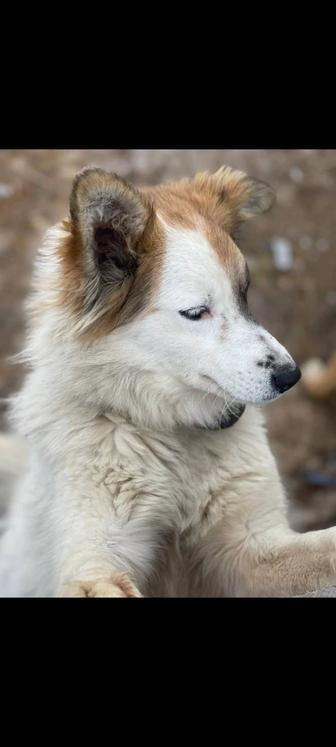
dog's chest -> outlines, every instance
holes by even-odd
[[[144,433],[126,425],[122,425],[112,430],[100,444],[90,467],[92,478],[100,495],[104,494],[111,504],[116,517],[122,521],[141,520],[145,522],[147,517],[153,523],[153,517],[159,531],[189,536],[193,528],[198,531],[202,527],[206,528],[215,518],[218,510],[218,496],[223,497],[229,476],[225,460],[225,440],[215,439],[211,436],[207,439],[198,434],[192,437],[184,433],[178,435]]]

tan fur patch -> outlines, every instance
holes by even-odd
[[[120,287],[115,287],[105,296],[102,308],[93,318],[92,322],[78,334],[84,341],[90,343],[109,333],[117,327],[128,322],[143,310],[150,307],[164,255],[164,230],[153,214],[148,222],[145,231],[138,244],[139,267],[134,277],[125,278]],[[77,238],[72,231],[71,218],[65,218],[59,226],[68,234],[59,241],[57,247],[58,271],[50,279],[49,291],[44,277],[42,286],[39,277],[33,282],[35,293],[29,304],[29,309],[32,321],[37,320],[46,309],[55,307],[64,309],[76,320],[85,313],[85,301],[86,281],[84,264],[80,246]],[[43,289],[43,301],[41,294]]]
[[[232,232],[240,221],[248,219],[254,214],[268,210],[273,203],[274,197],[272,190],[266,185],[251,179],[244,173],[227,167],[222,167],[215,173],[203,172],[198,174],[193,178],[187,178],[157,186],[144,188],[143,192],[149,195],[167,222],[178,227],[193,228],[195,224],[195,216],[199,216],[219,226],[228,233]]]
[[[217,182],[214,175],[200,174],[192,180],[185,179],[178,182],[145,189],[150,196],[155,208],[165,221],[176,228],[198,230],[204,234],[215,251],[231,277],[238,276],[244,272],[245,262],[238,248],[228,233],[234,228],[237,222],[237,214],[238,206],[246,193],[246,187],[238,189],[238,185],[235,180],[226,185],[227,195],[230,195],[230,183],[233,191],[232,199],[226,203],[222,203],[221,181]]]
[[[151,306],[160,274],[160,268],[163,262],[165,238],[163,229],[153,213],[137,246],[137,252],[139,259],[139,265],[135,277],[131,279],[130,284],[123,284],[120,289],[111,291],[111,298],[106,300],[106,311],[81,335],[85,341],[90,342],[110,333],[115,328],[129,322],[142,312],[148,310]]]
[[[267,188],[258,187],[243,173],[224,167],[214,174],[201,173],[192,178],[136,190],[135,194],[142,204],[138,209],[139,216],[147,214],[148,220],[132,251],[138,257],[138,268],[134,275],[128,276],[105,292],[89,314],[86,306],[87,281],[84,257],[78,230],[78,221],[74,217],[63,220],[63,227],[67,234],[59,243],[57,249],[59,271],[52,281],[59,285],[50,294],[51,303],[55,303],[68,311],[77,320],[87,315],[87,321],[76,333],[89,342],[107,334],[117,327],[128,322],[140,313],[152,310],[155,302],[155,290],[159,281],[165,248],[164,230],[156,216],[156,212],[169,224],[176,227],[198,230],[203,232],[233,281],[243,277],[245,262],[238,248],[229,235],[239,221],[267,208],[269,199]],[[88,187],[93,180],[94,188],[106,189],[109,184],[109,176],[98,170],[98,174],[87,171],[81,177],[83,184],[76,199],[87,199]],[[120,194],[132,200],[131,190],[121,179]],[[112,184],[118,178],[111,176]]]
[[[109,333],[116,327],[129,321],[142,310],[148,312],[155,298],[155,291],[159,282],[165,249],[165,237],[163,228],[155,216],[157,211],[169,225],[203,232],[233,281],[237,282],[244,272],[245,262],[239,250],[224,228],[225,217],[230,225],[228,210],[214,206],[214,194],[212,189],[199,192],[200,186],[198,182],[191,187],[189,179],[175,183],[142,189],[145,198],[153,208],[152,216],[139,243],[137,250],[142,258],[134,281],[124,304],[123,299],[117,298],[116,302],[107,307],[106,312],[85,334],[85,339],[89,341]]]
[[[65,219],[62,223],[62,228],[66,231],[68,235],[60,241],[57,250],[58,256],[60,263],[60,284],[59,291],[61,303],[67,307],[71,307],[72,311],[76,314],[80,312],[82,308],[82,294],[84,290],[84,264],[80,246],[72,231],[71,219]]]

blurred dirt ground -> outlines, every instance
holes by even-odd
[[[0,428],[6,428],[6,397],[20,386],[24,375],[23,367],[11,365],[7,357],[19,350],[24,340],[23,303],[29,289],[31,268],[35,252],[46,229],[67,214],[67,201],[73,176],[82,166],[94,164],[116,172],[137,184],[157,182],[186,176],[205,169],[214,170],[224,163],[239,168],[271,184],[277,193],[277,202],[271,212],[245,225],[239,244],[249,262],[252,275],[250,305],[255,317],[286,346],[300,365],[309,357],[321,357],[326,360],[336,348],[336,253],[334,243],[336,232],[336,150],[58,150],[0,151],[0,399]],[[323,403],[310,400],[300,384],[284,397],[266,407],[271,445],[285,480],[290,498],[292,524],[299,530],[328,527],[336,522],[336,488],[311,486],[305,473],[315,471],[336,478],[336,400]],[[293,254],[293,264],[287,271],[277,270],[270,247],[276,237],[289,240]]]

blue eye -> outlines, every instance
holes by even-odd
[[[179,313],[182,316],[186,318],[194,321],[199,320],[206,314],[209,314],[209,308],[205,306],[199,306],[201,307],[197,307],[186,310],[180,310]]]

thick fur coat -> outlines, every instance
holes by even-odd
[[[336,583],[336,529],[297,534],[288,525],[284,490],[268,442],[260,406],[282,394],[299,379],[300,372],[287,350],[250,316],[247,299],[249,271],[235,240],[237,225],[270,207],[274,198],[269,187],[225,166],[217,172],[139,190],[114,175],[92,167],[76,176],[71,195],[69,217],[49,231],[37,259],[33,292],[29,305],[29,336],[22,358],[31,366],[24,385],[11,404],[11,421],[22,440],[26,463],[10,508],[0,551],[0,595],[5,596],[80,596],[84,597],[195,596],[289,596]]]

